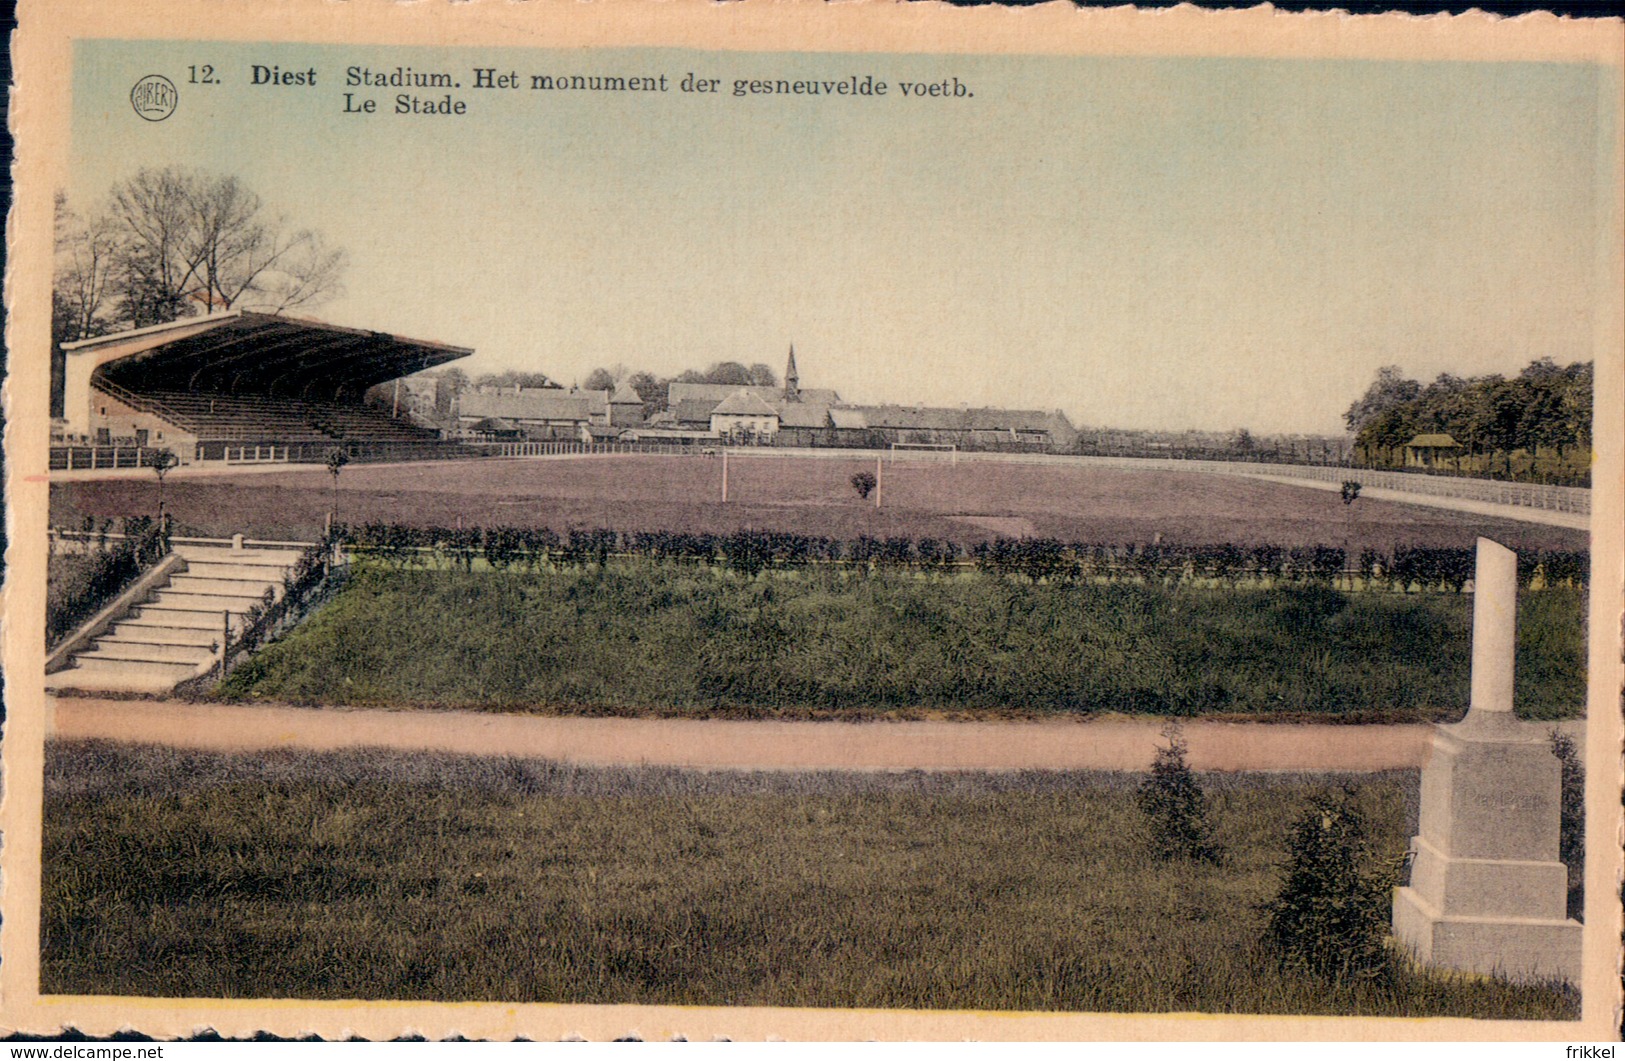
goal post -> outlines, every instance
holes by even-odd
[[[899,461],[923,460],[948,463],[957,466],[958,446],[953,443],[891,442],[889,448],[888,463],[895,463]]]

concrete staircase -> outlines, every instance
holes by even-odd
[[[236,636],[243,628],[243,615],[251,605],[263,604],[268,590],[274,600],[282,596],[284,579],[299,558],[299,549],[193,544],[174,545],[182,563],[164,585],[154,588],[83,649],[74,653],[68,666],[45,676],[46,690],[161,694],[171,692],[179,683],[204,675],[216,664],[223,635]]]

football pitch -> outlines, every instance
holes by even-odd
[[[851,480],[858,472],[876,473],[875,457],[774,455],[737,455],[727,461],[728,501],[722,501],[722,457],[630,455],[349,466],[340,475],[336,497],[339,520],[352,524],[379,522],[427,526],[483,525],[725,534],[744,529],[785,531],[841,539],[863,536],[933,538],[968,544],[1000,537],[1044,537],[1083,542],[1330,546],[1387,551],[1397,546],[1470,547],[1481,533],[1516,549],[1586,549],[1586,532],[1369,498],[1346,505],[1334,491],[1200,472],[1108,468],[1059,462],[1029,464],[916,457],[881,462],[879,500],[860,497]],[[335,501],[333,479],[321,468],[200,475],[176,472],[165,485],[165,501],[180,533],[307,540],[319,534]],[[159,490],[155,475],[131,473],[130,477],[52,484],[51,520],[59,528],[157,510]]]

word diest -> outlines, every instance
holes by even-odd
[[[313,67],[299,71],[284,71],[278,66],[267,66],[255,64],[251,66],[251,85],[308,86],[314,87],[317,83],[317,72]]]

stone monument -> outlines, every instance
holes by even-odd
[[[1436,727],[1431,755],[1422,775],[1419,834],[1413,838],[1410,885],[1396,890],[1393,914],[1394,933],[1423,964],[1506,977],[1579,980],[1582,926],[1566,917],[1567,873],[1559,858],[1560,766],[1543,726],[1518,721],[1512,713],[1515,647],[1516,553],[1486,538],[1478,538],[1474,587],[1470,708],[1463,722]]]

